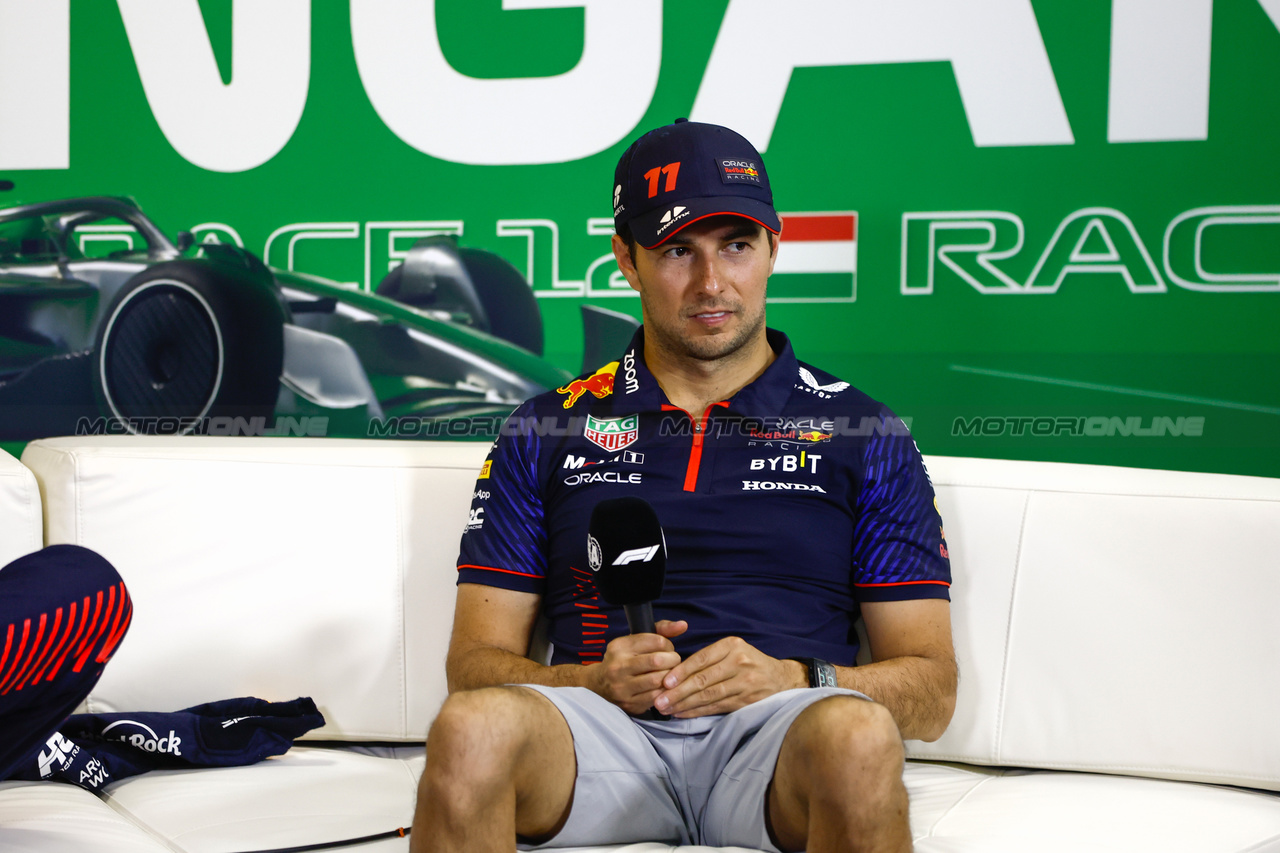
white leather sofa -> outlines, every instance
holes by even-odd
[[[118,567],[136,602],[133,628],[87,704],[94,711],[169,710],[243,694],[277,700],[314,696],[328,722],[284,756],[245,768],[153,772],[113,784],[102,797],[56,783],[0,782],[0,851],[234,853],[359,837],[410,824],[424,733],[445,695],[443,663],[453,604],[456,548],[486,444],[276,439],[111,437],[43,440],[28,445],[20,463],[0,453],[0,562],[47,543],[74,542],[96,549]],[[912,828],[921,853],[1064,851],[1238,852],[1280,850],[1280,582],[1280,480],[1077,465],[928,457],[946,527],[954,571],[953,618],[961,676],[958,708],[947,734],[934,744],[908,742]],[[406,850],[398,837],[349,849],[377,853]],[[619,848],[634,853],[669,851],[668,845],[648,843]]]

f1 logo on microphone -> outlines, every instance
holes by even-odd
[[[634,562],[649,562],[654,556],[660,547],[659,543],[649,547],[643,547],[624,551],[613,561],[612,565],[617,566],[625,565]]]

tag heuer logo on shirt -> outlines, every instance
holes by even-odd
[[[615,452],[631,445],[638,439],[638,415],[634,415],[617,418],[597,418],[587,414],[584,436],[589,440],[606,451]]]

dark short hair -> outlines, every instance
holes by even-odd
[[[616,229],[617,235],[627,244],[629,256],[634,267],[635,262],[636,248],[638,244],[633,234],[629,223],[625,223]]]

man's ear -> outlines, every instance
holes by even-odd
[[[627,243],[619,236],[615,234],[612,238],[611,247],[618,266],[632,288],[639,292],[640,288],[638,274]]]
[[[766,229],[766,236],[770,243],[770,264],[769,273],[772,274],[776,263],[778,251],[780,244],[780,230],[776,235]]]

